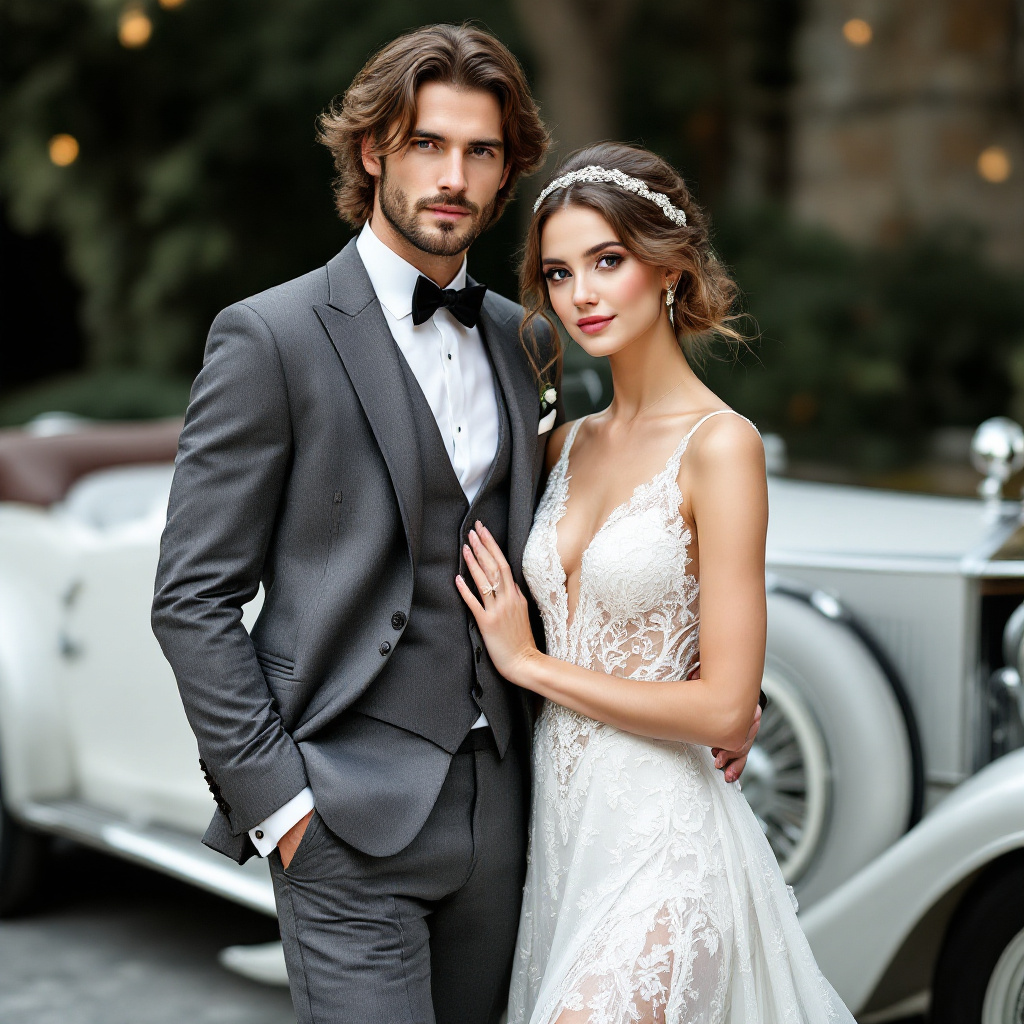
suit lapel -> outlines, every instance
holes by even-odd
[[[353,240],[328,263],[329,304],[314,307],[342,361],[388,467],[406,531],[414,566],[418,560],[422,522],[422,480],[415,437],[416,427],[397,348]],[[510,478],[509,559],[519,577],[522,554],[532,522],[539,415],[538,389],[526,361],[518,353],[519,342],[515,312],[503,313],[501,302],[489,293],[482,304],[479,326],[508,409],[512,445]]]
[[[415,440],[416,430],[398,351],[353,240],[327,266],[330,291],[329,305],[315,305],[315,311],[326,329],[347,373],[389,470],[406,532],[414,566],[418,561],[422,520],[422,481]]]
[[[539,403],[536,386],[525,360],[519,357],[515,347],[519,345],[515,314],[502,316],[492,295],[487,294],[481,309],[480,328],[499,382],[508,412],[512,439],[508,548],[509,560],[518,579],[523,551],[532,521],[534,482],[534,457],[537,446],[537,428],[539,420]]]

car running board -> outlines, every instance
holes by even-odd
[[[277,916],[272,885],[266,862],[256,856],[240,866],[201,844],[198,837],[155,825],[134,825],[115,815],[78,801],[63,800],[50,802],[32,802],[18,808],[17,817],[34,829],[74,840],[102,851],[162,872],[270,916]]]

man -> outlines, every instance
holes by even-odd
[[[553,342],[542,332],[532,358],[519,342],[520,307],[467,280],[465,251],[499,215],[520,176],[538,167],[548,138],[518,63],[501,42],[477,28],[439,25],[406,34],[373,56],[320,127],[338,170],[338,211],[361,232],[326,267],[229,307],[215,319],[183,429],[158,571],[152,623],[176,676],[218,810],[203,841],[241,862],[254,853],[269,856],[296,1014],[300,1022],[485,1022],[498,1020],[507,996],[524,870],[531,708],[525,695],[498,677],[454,584],[466,535],[476,519],[485,522],[518,568],[531,522],[547,436],[561,409],[548,410],[534,366],[548,364]],[[249,638],[239,612],[263,582],[265,606]]]

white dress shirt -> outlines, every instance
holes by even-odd
[[[499,431],[499,416],[491,367],[479,328],[466,328],[445,309],[440,309],[429,319],[416,327],[411,320],[412,295],[420,272],[378,239],[367,222],[356,241],[357,249],[383,310],[390,331],[419,384],[430,407],[462,488],[470,503],[476,497],[496,454]],[[466,286],[466,260],[446,288],[460,289]]]
[[[420,386],[429,405],[460,484],[470,503],[477,496],[496,454],[499,434],[499,416],[492,371],[480,330],[464,326],[444,307],[419,326],[412,324],[412,295],[420,272],[381,241],[366,222],[355,243],[393,337]],[[315,806],[312,791],[307,787],[294,798],[248,832],[260,856],[265,857],[276,848],[281,837]],[[466,260],[447,287],[460,289],[466,286]],[[488,726],[487,718],[481,713],[472,728]]]

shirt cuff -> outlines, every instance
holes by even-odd
[[[311,788],[307,786],[292,799],[249,831],[249,836],[261,857],[266,858],[277,846],[281,838],[315,806],[314,796]]]

